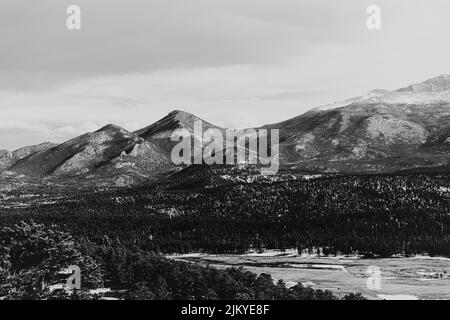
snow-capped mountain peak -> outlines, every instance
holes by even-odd
[[[446,74],[443,74],[420,83],[410,85],[406,87],[393,91],[378,89],[370,91],[363,95],[319,107],[311,110],[316,111],[322,111],[344,107],[355,103],[364,104],[403,104],[416,105],[421,104],[426,105],[450,102],[450,75]]]
[[[396,90],[396,92],[439,92],[446,91],[450,90],[450,74],[443,74],[436,77],[434,77],[423,82],[417,84],[413,84],[407,87]]]

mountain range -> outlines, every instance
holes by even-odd
[[[266,128],[280,128],[282,142],[280,147],[281,153],[287,162],[316,159],[329,160],[374,159],[392,157],[404,157],[416,155],[423,152],[435,154],[441,152],[446,152],[450,142],[450,75],[441,75],[419,84],[415,84],[395,91],[375,90],[365,95],[322,107],[316,108],[299,116],[286,121],[266,126]]]
[[[280,129],[280,157],[282,165],[300,166],[304,163],[341,163],[358,162],[365,165],[374,161],[382,161],[387,166],[393,162],[388,159],[402,159],[402,164],[399,169],[415,168],[424,165],[443,166],[447,165],[447,156],[450,150],[450,75],[443,75],[393,91],[377,89],[360,96],[313,109],[303,114],[279,123],[266,125],[260,128]],[[94,132],[85,134],[60,144],[46,143],[25,147],[15,151],[0,150],[0,172],[3,177],[22,177],[43,178],[74,177],[88,179],[114,179],[121,186],[137,180],[154,179],[163,173],[171,171],[174,167],[170,159],[170,153],[174,144],[170,139],[171,134],[175,129],[184,128],[193,134],[193,122],[199,118],[189,113],[177,110],[158,121],[132,133],[118,126],[110,124]],[[225,130],[216,125],[203,121],[203,129],[213,128]]]

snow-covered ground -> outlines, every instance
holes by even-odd
[[[380,299],[385,300],[418,300],[418,298],[416,296],[412,295],[391,295],[379,294],[377,295]]]
[[[450,299],[450,258],[421,256],[409,257],[397,257],[378,259],[364,259],[359,256],[320,256],[316,254],[300,255],[293,249],[284,251],[276,250],[265,251],[261,253],[253,252],[237,255],[213,255],[201,253],[196,253],[184,255],[171,255],[167,258],[191,262],[203,263],[220,268],[233,267],[241,267],[256,273],[270,273],[275,281],[282,279],[289,287],[299,283],[317,289],[328,289],[340,296],[353,292],[359,292],[368,298],[373,299],[400,300],[409,299]],[[368,271],[371,266],[379,267],[381,274],[380,290],[373,290],[368,287],[367,282],[370,275]]]

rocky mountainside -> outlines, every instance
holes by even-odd
[[[280,129],[280,156],[282,165],[297,165],[305,163],[345,164],[350,172],[354,166],[365,167],[372,161],[380,161],[377,170],[391,165],[395,162],[396,169],[407,169],[425,165],[438,165],[448,167],[447,155],[450,151],[450,75],[442,75],[423,82],[393,91],[377,89],[361,96],[313,109],[297,117],[278,123],[265,126],[263,128]],[[58,145],[48,143],[0,153],[0,172],[3,177],[19,176],[36,177],[75,177],[87,179],[114,179],[117,185],[126,185],[140,179],[154,178],[173,169],[170,154],[175,142],[171,141],[172,132],[177,129],[185,129],[190,133],[194,133],[194,122],[201,119],[189,113],[181,111],[173,111],[160,120],[135,132],[129,132],[115,125],[108,125],[95,132],[85,134]],[[225,130],[203,120],[203,131],[211,128],[223,131]]]
[[[0,156],[0,171],[2,177],[15,177],[22,176],[36,178],[52,177],[57,178],[77,177],[93,180],[114,180],[116,185],[128,185],[140,180],[158,177],[174,168],[170,158],[171,149],[176,142],[171,141],[171,133],[177,129],[185,129],[190,133],[194,133],[194,120],[201,120],[203,124],[203,131],[212,128],[222,129],[186,112],[180,111],[173,111],[165,117],[153,124],[135,132],[130,132],[118,126],[110,124],[93,133],[87,133],[58,145],[49,143],[27,147],[11,152],[6,152]]]
[[[175,110],[157,122],[139,130],[134,132],[138,136],[156,145],[170,158],[171,151],[173,147],[177,142],[172,142],[171,137],[173,132],[178,129],[185,129],[192,135],[194,135],[194,124],[196,120],[202,121],[202,131],[204,132],[209,129],[216,129],[223,131],[224,129],[203,120],[196,116],[184,111]],[[199,137],[193,137],[199,140]]]
[[[152,139],[170,138],[173,131],[177,129],[185,129],[191,133],[194,133],[194,121],[202,121],[204,131],[211,128],[222,129],[194,115],[187,112],[178,110],[174,110],[166,116],[160,120],[146,127],[136,131],[134,133],[145,139]]]
[[[450,152],[450,76],[445,75],[428,80],[420,84],[413,85],[396,91],[378,90],[374,93],[356,98],[322,108],[316,108],[299,116],[280,123],[265,126],[265,128],[279,128],[281,137],[280,151],[285,162],[292,162],[315,159],[328,160],[352,160],[359,159],[364,160],[397,156],[404,157],[422,152]]]
[[[46,150],[56,146],[56,145],[48,142],[37,145],[29,146],[13,151],[2,150],[0,153],[0,172],[7,169],[20,160],[24,159],[38,152]]]
[[[115,125],[108,125],[95,132],[85,134],[58,145],[51,145],[19,158],[8,167],[2,174],[11,176],[24,175],[30,177],[67,177],[116,178],[118,182],[126,184],[131,177],[151,177],[170,167],[170,162],[157,147],[137,135]]]

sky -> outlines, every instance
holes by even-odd
[[[359,95],[376,88],[397,89],[450,71],[450,18],[450,0],[133,0],[0,0],[0,149],[13,149],[46,141],[59,143],[112,122],[132,131],[151,124],[175,109],[187,111],[219,126],[239,128],[256,126],[282,121],[322,105]],[[69,30],[66,26],[68,5],[78,5],[81,10],[81,30]],[[381,30],[368,30],[366,8],[377,4],[381,9]]]

